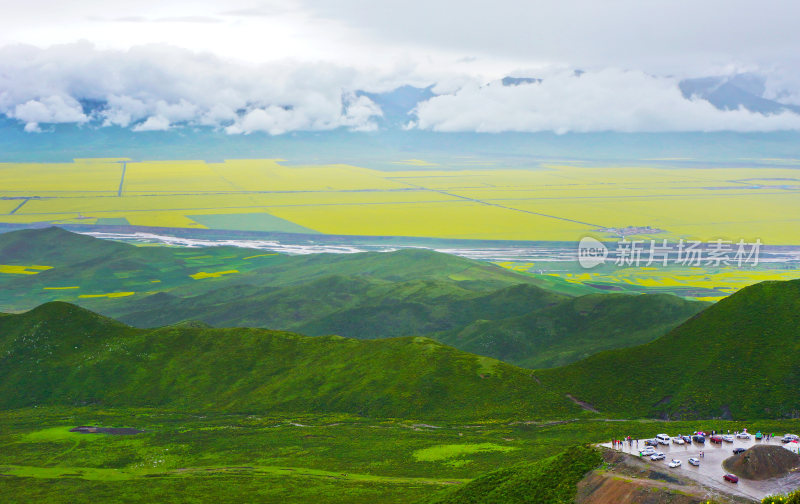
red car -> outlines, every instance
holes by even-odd
[[[716,435],[710,437],[710,441],[713,443],[722,444],[723,440],[722,436]]]
[[[739,477],[733,474],[725,474],[723,477],[723,479],[732,483],[738,483]]]

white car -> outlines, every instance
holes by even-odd
[[[669,467],[672,468],[676,468],[681,466],[681,461],[676,459],[671,459],[673,460],[669,463]]]
[[[672,442],[675,444],[681,445],[685,444],[685,442],[682,437],[678,436],[679,437],[674,437],[672,438]]]
[[[643,456],[649,456],[655,454],[656,452],[655,448],[651,446],[646,446],[641,452]]]
[[[690,464],[694,466],[699,466],[700,464],[700,460],[697,458],[691,458],[688,460],[689,464]]]
[[[734,436],[730,435],[723,435],[722,437],[723,441],[728,442],[734,442]]]
[[[751,437],[748,433],[744,432],[743,432],[736,434],[736,438],[741,439],[751,439]]]
[[[659,443],[663,445],[669,445],[671,439],[669,435],[665,434],[659,434],[655,437]]]
[[[664,460],[665,458],[665,454],[662,452],[657,452],[650,457],[652,461]]]

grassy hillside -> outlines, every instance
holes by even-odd
[[[556,456],[536,462],[498,470],[479,477],[460,488],[438,494],[424,500],[419,504],[558,504],[572,502],[575,497],[578,482],[590,471],[598,467],[602,462],[602,457],[599,451],[590,447],[576,446]]]
[[[550,388],[571,394],[605,413],[676,418],[718,417],[727,418],[774,418],[800,415],[800,399],[796,392],[800,386],[800,280],[782,282],[766,282],[751,286],[719,302],[653,342],[632,348],[608,351],[562,368],[537,371],[537,377]]]
[[[133,329],[67,303],[48,303],[29,312],[0,318],[0,408],[17,408],[49,404],[71,405],[100,404],[106,406],[153,406],[199,410],[245,412],[286,411],[311,412],[343,412],[371,416],[442,419],[523,417],[530,418],[575,416],[581,410],[562,395],[554,394],[533,379],[530,372],[487,358],[465,353],[425,338],[397,338],[378,340],[356,340],[339,337],[310,338],[288,333],[254,329],[214,329],[184,324],[152,330]]]
[[[231,287],[192,297],[182,297],[159,294],[123,305],[128,312],[118,318],[134,326],[156,327],[189,319],[199,320],[217,327],[250,326],[294,331],[312,336],[334,334],[360,339],[420,335],[427,336],[466,351],[492,357],[526,367],[552,367],[576,361],[603,350],[642,344],[660,336],[703,309],[707,304],[665,295],[598,294],[571,298],[525,283],[482,294],[442,280],[421,280],[394,282],[367,277],[333,275],[303,284],[277,288]]]
[[[297,327],[299,331],[310,335],[333,334],[360,338],[407,335],[411,334],[430,335],[435,332],[458,328],[480,319],[498,319],[525,313],[558,303],[570,298],[530,285],[521,284],[488,293],[484,295],[456,296],[451,293],[438,297],[429,294],[424,297],[369,300],[352,309],[340,311]],[[430,292],[433,286],[425,285],[424,290]]]
[[[356,338],[382,338],[414,335],[431,337],[461,349],[529,367],[546,367],[569,363],[602,350],[644,343],[662,334],[700,310],[705,305],[665,295],[627,296],[601,294],[575,298],[537,287],[542,278],[510,271],[487,263],[421,249],[408,249],[387,253],[331,254],[293,256],[226,247],[195,249],[171,247],[136,247],[51,228],[0,234],[0,264],[32,265],[43,264],[53,267],[30,275],[0,275],[0,308],[11,310],[30,307],[49,300],[70,301],[137,327],[158,327],[194,319],[216,327],[257,327],[318,335],[336,334]]]
[[[579,360],[605,350],[632,346],[648,342],[664,334],[708,306],[703,303],[689,301],[670,295],[660,294],[648,295],[596,294],[560,300],[520,316],[499,320],[479,320],[457,330],[435,335],[436,339],[466,351],[490,356],[521,366],[533,368],[555,367]]]

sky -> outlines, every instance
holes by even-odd
[[[135,0],[28,0],[24,2],[0,0],[0,111],[32,132],[46,131],[51,123],[84,123],[126,127],[137,131],[160,130],[191,124],[220,128],[232,134],[346,128],[363,132],[380,128],[381,107],[358,91],[385,92],[401,85],[432,86],[436,95],[418,106],[404,127],[446,131],[714,131],[718,130],[757,131],[800,129],[800,115],[790,112],[767,115],[741,110],[717,110],[706,101],[682,97],[677,84],[684,78],[752,73],[764,81],[763,98],[800,105],[800,33],[794,26],[800,17],[800,3],[788,0],[535,0],[531,1],[359,0]],[[498,80],[507,75],[542,78],[541,83],[502,87]],[[86,100],[104,104],[100,109],[87,110]]]

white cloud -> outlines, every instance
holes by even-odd
[[[381,109],[373,102],[365,96],[358,96],[350,95],[345,98],[345,110],[343,118],[343,124],[357,131],[369,131],[374,130],[378,127],[370,119],[383,115]]]
[[[376,103],[356,91],[383,92],[404,84],[432,87],[437,95],[419,105],[408,127],[439,131],[475,131],[484,132],[527,131],[585,132],[594,131],[767,131],[800,129],[800,114],[763,115],[745,110],[720,111],[701,99],[686,100],[680,92],[677,78],[654,76],[645,72],[612,68],[589,70],[578,77],[567,65],[534,65],[508,75],[542,77],[541,83],[504,86],[499,81],[489,82],[469,73],[453,71],[425,73],[412,63],[401,62],[388,71],[284,60],[263,64],[238,63],[210,54],[161,45],[135,47],[128,50],[101,50],[86,42],[45,49],[28,46],[0,47],[0,113],[20,121],[29,132],[41,131],[40,125],[55,123],[83,123],[130,128],[134,131],[154,131],[198,125],[220,128],[233,135],[260,132],[276,135],[299,130],[318,131],[345,128],[355,131],[375,131],[383,112]],[[766,80],[766,97],[782,98],[787,102],[798,102],[799,81],[786,71]]]
[[[29,100],[16,105],[7,112],[8,116],[24,122],[26,131],[40,132],[38,123],[82,123],[88,120],[82,109],[81,105],[74,99],[68,96],[52,95]]]
[[[157,131],[164,131],[169,129],[170,125],[170,120],[163,116],[158,115],[156,116],[152,116],[148,118],[144,122],[133,127],[132,131],[138,132]]]
[[[299,129],[314,130],[326,130],[342,127],[346,127],[354,131],[371,131],[377,129],[377,125],[372,119],[382,115],[380,108],[373,102],[365,96],[355,96],[352,92],[344,95],[339,103],[328,102],[324,96],[312,96],[307,98],[306,102],[312,102],[304,107],[298,108],[271,106],[251,110],[233,124],[227,127],[226,131],[230,133],[249,133],[261,131],[276,135]],[[327,109],[327,113],[312,117],[308,116],[308,110],[322,110]]]
[[[0,48],[0,113],[27,123],[85,122],[89,120],[80,103],[101,103],[101,107],[90,114],[106,126],[132,127],[136,131],[150,131],[183,124],[225,127],[231,132],[265,131],[275,135],[296,130],[321,130],[345,127],[355,130],[374,129],[373,119],[381,114],[380,108],[365,97],[354,98],[353,92],[369,86],[369,78],[353,69],[329,64],[317,64],[283,61],[259,65],[235,63],[210,54],[198,53],[167,46],[143,46],[124,51],[98,49],[86,42],[44,49],[22,46]]]
[[[553,131],[560,133],[598,131],[647,132],[681,131],[767,131],[800,129],[800,115],[788,112],[774,115],[764,115],[743,110],[720,111],[706,101],[698,99],[688,100],[683,97],[675,79],[651,76],[642,72],[605,69],[576,76],[574,72],[561,70],[541,75],[542,83],[504,86],[499,81],[481,86],[476,81],[452,93],[436,96],[418,106],[416,127],[435,131],[522,132]]]

